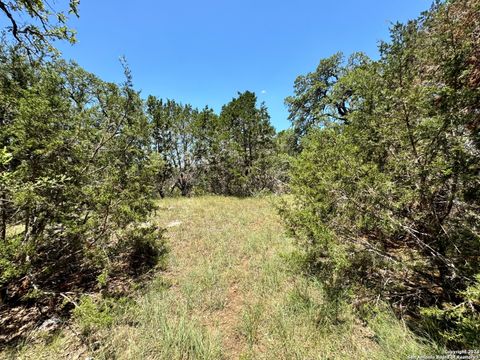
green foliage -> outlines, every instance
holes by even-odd
[[[157,189],[161,197],[165,196],[166,190],[178,188],[182,196],[189,195],[194,185],[196,185],[203,170],[203,145],[201,135],[204,130],[200,125],[199,121],[215,121],[215,115],[208,108],[200,112],[189,105],[181,105],[172,100],[162,101],[150,95],[147,101],[147,111],[150,118],[152,130],[152,146],[163,161],[164,165],[157,173]]]
[[[351,71],[370,62],[367,56],[362,53],[353,54],[345,65],[342,53],[337,53],[330,57],[321,60],[315,72],[300,76],[296,79],[294,84],[295,96],[286,97],[285,101],[290,113],[289,118],[292,122],[295,137],[293,147],[295,151],[301,150],[300,138],[306,135],[310,129],[314,128],[319,125],[331,122],[338,122],[343,123],[348,122],[348,116],[351,111],[352,102],[351,104],[352,90],[346,86],[339,80]]]
[[[107,268],[106,268],[102,270],[102,271],[97,277],[97,281],[98,285],[100,288],[104,288],[107,285],[108,281],[109,272]]]
[[[0,237],[1,288],[19,289],[14,283],[27,273],[28,282],[41,290],[82,286],[104,270],[114,271],[117,265],[128,263],[133,273],[138,274],[153,266],[165,251],[162,240],[162,230],[150,225],[144,226],[155,207],[153,197],[156,175],[163,163],[150,149],[151,132],[139,93],[133,90],[129,68],[125,67],[126,82],[120,85],[104,82],[72,63],[53,61],[43,64],[30,64],[20,51],[2,49],[0,60],[0,97],[5,100],[0,106],[1,121],[0,134],[1,162],[0,195]],[[105,286],[106,277],[100,282]]]
[[[114,322],[114,314],[113,307],[115,303],[113,300],[108,301],[104,299],[95,299],[90,296],[82,296],[79,303],[75,308],[73,312],[73,316],[76,322],[80,327],[83,334],[87,335],[93,331],[112,326]]]
[[[259,108],[256,107],[257,99],[254,93],[248,91],[241,93],[229,103],[223,106],[220,116],[220,131],[219,135],[221,147],[220,160],[216,165],[220,175],[217,179],[214,192],[230,195],[250,195],[265,189],[273,190],[274,184],[274,177],[272,173],[272,158],[274,154],[274,138],[275,132],[270,123],[270,118],[265,104],[261,104]]]
[[[210,193],[247,196],[263,190],[277,190],[277,182],[285,173],[285,169],[277,155],[274,142],[275,131],[270,124],[268,112],[264,104],[257,108],[255,93],[245,92],[222,108],[220,117],[207,107],[201,111],[194,109],[189,105],[181,105],[172,100],[163,101],[150,96],[147,101],[147,109],[152,129],[152,146],[163,160],[164,166],[157,172],[157,189],[162,197],[177,188],[183,197],[193,193]]]
[[[12,279],[16,279],[21,277],[28,271],[29,265],[22,261],[22,257],[29,253],[30,249],[27,248],[22,244],[21,237],[16,236],[7,242],[0,242],[0,284],[8,284]]]
[[[7,29],[11,34],[15,44],[25,50],[30,57],[33,55],[37,57],[52,54],[58,54],[57,49],[53,46],[53,42],[57,40],[66,40],[73,44],[76,42],[75,31],[67,27],[68,16],[73,15],[78,17],[78,13],[80,0],[66,0],[67,10],[61,11],[55,10],[47,1],[37,0],[28,0],[0,1],[0,2],[0,13],[5,19],[8,24]]]
[[[152,267],[157,264],[166,251],[165,245],[162,240],[163,230],[160,230],[157,226],[151,225],[148,226],[138,227],[128,230],[124,237],[124,241],[127,244],[122,244],[121,248],[125,250],[129,250],[129,256],[130,268],[134,270],[135,272],[140,273],[144,270]]]
[[[478,53],[478,40],[472,36],[480,22],[477,1],[459,0],[446,3],[438,3],[418,19],[405,24],[395,24],[391,30],[391,42],[380,44],[381,60],[373,61],[357,54],[345,63],[339,54],[320,62],[316,72],[297,78],[294,96],[287,99],[294,128],[300,141],[297,151],[302,151],[292,164],[290,188],[294,197],[281,210],[291,232],[308,253],[310,270],[323,278],[328,291],[334,293],[350,287],[365,286],[396,304],[399,311],[419,314],[419,306],[429,307],[435,304],[443,304],[442,309],[457,305],[457,313],[451,313],[457,320],[447,321],[447,313],[442,313],[446,333],[451,335],[449,346],[470,344],[467,333],[478,325],[478,306],[463,312],[468,289],[473,289],[474,278],[480,269],[478,260],[480,252],[479,221],[480,198],[478,194],[480,161],[478,144],[479,64],[475,59]],[[433,316],[432,310],[423,313]]]
[[[457,304],[449,303],[442,304],[442,308],[438,307],[421,308],[421,313],[424,317],[425,327],[442,342],[449,344],[456,344],[459,348],[466,347],[470,349],[478,349],[480,342],[478,335],[480,332],[480,275],[477,275],[475,283],[459,293],[459,297],[463,301]]]

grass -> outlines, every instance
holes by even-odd
[[[433,349],[413,336],[403,324],[386,311],[379,312],[368,321],[359,321],[348,304],[338,304],[338,309],[325,301],[320,282],[305,277],[299,272],[295,245],[285,234],[270,198],[258,198],[242,199],[206,196],[195,198],[162,200],[156,218],[159,224],[168,228],[167,234],[170,250],[167,271],[159,274],[146,291],[139,295],[134,302],[126,302],[112,310],[107,325],[89,329],[87,333],[82,332],[81,321],[75,320],[71,330],[64,330],[52,338],[29,343],[13,353],[4,353],[4,357],[24,359],[84,358],[90,355],[96,359],[356,359],[406,359],[409,355],[431,353]]]

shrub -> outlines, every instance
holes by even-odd
[[[480,345],[480,340],[478,334],[480,334],[480,275],[477,275],[475,283],[459,293],[457,303],[445,303],[440,307],[431,307],[421,309],[421,313],[424,317],[423,322],[423,327],[429,329],[431,334],[433,335],[440,341],[447,344],[452,344],[459,348],[478,349]]]
[[[143,100],[132,88],[130,71],[125,67],[126,82],[120,85],[104,82],[72,63],[56,60],[49,62],[31,64],[19,50],[1,48],[0,53],[0,90],[2,122],[0,134],[0,286],[6,303],[19,299],[33,287],[44,293],[54,296],[60,292],[86,290],[96,285],[98,276],[115,267],[117,263],[130,262],[137,274],[152,267],[164,251],[161,230],[153,227],[140,228],[139,224],[146,222],[155,206],[153,196],[157,172],[163,164],[152,152],[150,145],[151,129],[143,110]]]
[[[478,37],[474,37],[480,23],[478,1],[458,0],[444,3],[439,2],[417,20],[394,25],[391,31],[391,41],[380,45],[381,59],[373,61],[360,54],[354,54],[346,63],[340,53],[321,61],[315,72],[299,77],[295,83],[296,95],[287,99],[296,133],[300,138],[299,147],[302,151],[292,166],[290,186],[293,199],[281,210],[291,232],[308,253],[310,269],[316,272],[332,291],[361,286],[370,290],[362,293],[369,297],[379,294],[394,305],[399,314],[410,314],[412,319],[427,315],[442,322],[448,345],[457,346],[471,344],[467,333],[477,328],[478,310],[466,296],[475,292],[475,276],[480,270],[479,176],[480,160],[478,142],[478,120],[480,93],[478,83]],[[430,308],[420,314],[420,307]],[[436,310],[431,306],[443,304]]]
[[[98,299],[96,300],[90,296],[82,296],[79,303],[75,308],[73,312],[73,316],[77,323],[80,327],[83,334],[86,335],[93,331],[112,326],[114,319],[114,314],[112,308],[113,302],[102,299]]]

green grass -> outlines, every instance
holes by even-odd
[[[78,335],[67,329],[53,338],[29,343],[16,352],[3,356],[24,359],[84,358],[91,355],[96,359],[405,359],[410,355],[431,353],[433,349],[413,336],[404,325],[388,312],[379,312],[368,321],[361,322],[348,304],[338,304],[338,309],[326,302],[319,282],[301,275],[293,242],[285,234],[270,198],[258,198],[242,199],[206,196],[197,198],[162,200],[156,218],[159,224],[168,227],[167,235],[170,251],[166,272],[160,273],[145,292],[138,296],[134,302],[127,302],[113,311],[112,320],[85,335],[81,334],[79,321],[74,322],[72,328]]]

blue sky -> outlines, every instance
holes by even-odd
[[[121,82],[123,75],[118,57],[125,55],[133,73],[135,87],[141,90],[144,97],[150,94],[164,98],[169,98],[198,107],[208,105],[217,111],[240,91],[255,91],[260,101],[265,101],[275,127],[279,130],[289,126],[284,98],[292,94],[294,80],[299,75],[314,70],[320,59],[341,50],[347,54],[356,51],[362,51],[376,58],[378,40],[388,39],[388,27],[393,22],[414,18],[430,6],[430,0],[299,0],[293,1],[255,0],[177,0],[173,1],[141,0],[132,1],[120,0],[82,0],[80,6],[80,18],[69,23],[77,30],[78,43],[73,46],[59,44],[65,58],[75,60],[83,67],[108,81]]]

